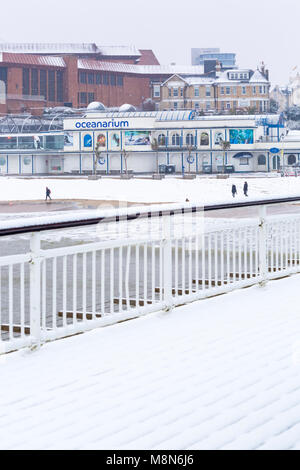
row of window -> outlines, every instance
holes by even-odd
[[[64,135],[45,135],[37,136],[30,135],[32,136],[12,137],[0,137],[0,149],[61,149],[61,151],[64,147]]]
[[[23,68],[22,73],[22,94],[25,96],[31,95],[35,96],[39,95],[44,97],[44,99],[49,101],[56,102],[63,102],[63,71],[45,70]]]
[[[185,144],[188,146],[196,146],[196,140],[195,136],[191,133],[188,133],[185,137]],[[174,133],[171,137],[171,145],[174,146],[180,146],[181,144],[181,138],[180,134],[176,133]],[[206,132],[202,132],[200,136],[200,145],[206,146],[209,145],[209,134]],[[165,134],[159,134],[158,137],[158,145],[163,146],[165,146],[167,142],[167,138]]]
[[[123,87],[124,83],[124,79],[122,75],[116,74],[101,73],[85,72],[79,72],[78,75],[78,81],[80,84],[101,85],[105,85],[118,86]]]
[[[249,78],[249,73],[245,72],[241,73],[236,73],[236,72],[234,73],[230,73],[229,76],[230,79],[237,79],[248,80]]]
[[[236,95],[237,93],[237,87],[220,87],[220,94],[222,95],[226,94],[227,95],[232,95],[230,94]],[[265,86],[252,86],[252,94],[255,95],[259,92],[261,94],[266,94],[267,92],[267,87]],[[246,86],[242,86],[241,88],[242,94],[246,94]]]

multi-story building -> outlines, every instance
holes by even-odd
[[[254,112],[262,113],[269,111],[269,92],[270,84],[268,78],[268,72],[263,69],[254,71],[249,69],[233,69],[226,71],[217,70],[214,78],[205,76],[185,76],[175,75],[169,78],[161,85],[160,110],[175,109],[195,109],[205,112],[222,112],[233,113],[237,110],[244,109],[250,109]]]
[[[216,60],[221,63],[223,68],[235,68],[236,64],[236,53],[227,53],[221,52],[219,48],[192,48],[191,51],[192,65],[205,65],[206,61]]]
[[[0,44],[0,113],[12,113],[29,112],[33,114],[42,114],[46,107],[68,106],[79,108],[85,108],[91,101],[100,101],[107,107],[117,107],[125,103],[140,107],[156,93],[159,85],[175,73],[181,73],[197,75],[203,74],[203,66],[161,66],[151,50],[139,50],[133,47],[101,47],[94,44]]]

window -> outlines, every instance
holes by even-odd
[[[206,110],[210,110],[210,103],[208,102],[206,102]]]
[[[84,84],[88,83],[87,82],[87,76],[86,72],[79,72],[79,83]]]
[[[49,71],[48,72],[48,100],[51,101],[55,102],[55,71],[51,71],[53,70]]]
[[[87,75],[88,80],[88,84],[94,84],[94,82],[95,78],[93,73],[88,73],[88,77]]]
[[[256,93],[256,86],[253,86],[252,89],[253,95],[257,94]]]
[[[31,94],[34,95],[38,95],[38,70],[36,69],[32,69],[31,72]]]
[[[56,74],[56,82],[57,88],[56,86],[57,101],[59,102],[63,102],[63,71],[57,71]]]
[[[0,81],[3,81],[7,87],[7,68],[5,67],[0,67]]]
[[[168,90],[168,93],[169,99],[172,95],[172,90],[170,87]]]
[[[178,97],[178,88],[173,88],[173,95],[174,97]]]
[[[183,90],[184,92],[183,88],[180,88],[180,96],[183,97]]]
[[[242,94],[246,94],[246,88],[244,85],[242,88]]]
[[[220,90],[220,94],[223,95],[224,95],[224,87],[221,87]]]
[[[174,102],[174,109],[177,109],[178,107],[178,103],[176,102]]]
[[[166,138],[164,134],[160,134],[158,137],[158,145],[163,146],[167,145],[166,144]]]
[[[210,86],[206,86],[206,96],[209,97],[211,96],[211,91]]]
[[[226,94],[229,95],[230,95],[230,87],[226,87]]]
[[[110,77],[110,82],[111,86],[116,86],[116,76],[115,74],[111,74]]]
[[[160,97],[160,85],[154,85],[153,88],[153,97],[158,98]]]
[[[189,146],[194,146],[194,138],[193,134],[189,133],[186,136],[186,145]]]
[[[103,84],[105,85],[109,85],[109,75],[105,73],[103,76]]]
[[[239,164],[242,165],[249,165],[249,159],[246,157],[240,157],[239,160]]]
[[[28,95],[30,94],[29,89],[29,69],[23,69],[22,72],[22,94],[24,95]]]
[[[236,87],[232,87],[232,94],[235,95],[236,95],[236,90],[237,92]]]
[[[197,101],[194,105],[197,110],[199,108],[199,104]]]
[[[80,92],[79,95],[79,103],[82,104],[87,104],[87,93],[85,92]]]
[[[194,87],[194,95],[195,97],[199,97],[199,87]]]
[[[227,102],[226,104],[226,108],[229,109],[231,108],[230,102]]]
[[[258,156],[258,164],[259,166],[263,166],[266,165],[266,159],[265,155],[262,154]]]
[[[100,73],[96,73],[96,84],[98,85],[102,84],[102,77]]]
[[[123,87],[124,83],[124,80],[122,75],[117,75],[117,86]]]
[[[233,108],[237,108],[237,101],[233,101]]]
[[[88,93],[88,103],[90,103],[94,101],[94,93]]]
[[[47,98],[47,74],[45,70],[40,70],[40,95],[44,97],[45,101]]]
[[[259,93],[262,94],[263,92],[263,87],[261,86],[259,86]]]
[[[172,135],[172,145],[175,146],[180,146],[180,138],[179,134],[176,133]]]
[[[294,165],[296,162],[296,156],[294,155],[289,155],[288,158],[288,165]]]

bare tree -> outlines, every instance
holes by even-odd
[[[159,143],[157,138],[152,138],[151,143],[151,148],[156,154],[156,173],[160,172],[159,171],[158,158],[159,147]]]
[[[125,148],[124,150],[123,148],[122,155],[124,159],[125,167],[125,173],[127,176],[128,172],[127,160],[129,156],[129,152],[126,152]]]
[[[189,174],[191,171],[191,165],[190,160],[191,162],[191,156],[193,148],[193,146],[189,145],[187,147],[188,155],[187,162],[188,160],[189,170]]]
[[[97,162],[100,157],[101,153],[100,146],[100,142],[97,142],[96,146],[95,147],[95,152],[93,156],[93,174],[96,175],[97,166]]]
[[[230,141],[220,140],[219,144],[221,147],[223,151],[223,160],[222,173],[225,173],[225,155],[226,151],[230,149],[231,147]]]

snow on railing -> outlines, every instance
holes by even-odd
[[[266,218],[266,205],[284,201],[272,199],[258,202],[252,201],[224,206],[195,207],[191,204],[181,205],[164,205],[109,211],[67,216],[61,215],[23,219],[18,222],[5,221],[0,223],[0,235],[30,233],[30,252],[0,257],[0,354],[26,346],[37,346],[46,341],[56,339],[160,310],[169,310],[178,305],[260,283],[300,271],[300,214],[280,215]],[[51,229],[53,234],[59,228],[87,226],[95,223],[95,240],[73,245],[63,239],[57,244],[43,241],[43,231]],[[250,219],[213,219],[204,217],[204,211],[258,205],[258,217]]]

